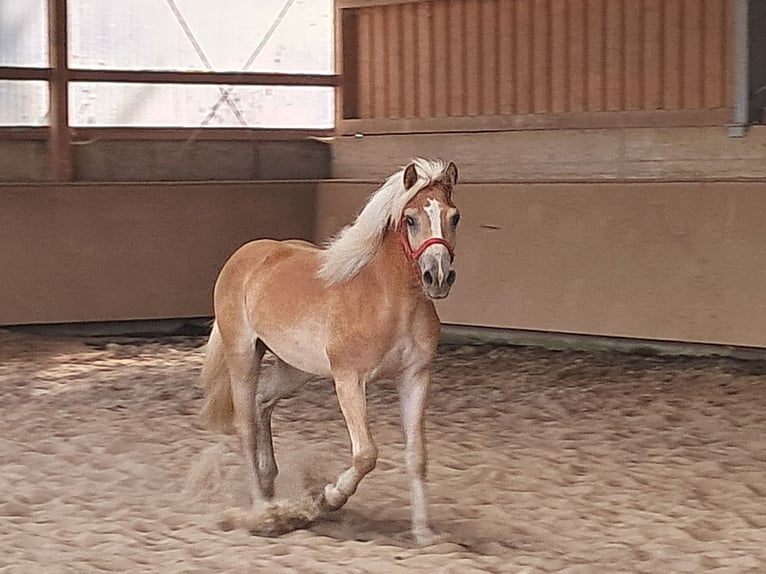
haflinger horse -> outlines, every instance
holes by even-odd
[[[350,437],[353,463],[313,499],[323,512],[340,509],[355,492],[362,478],[375,468],[378,450],[369,428],[366,401],[366,384],[380,377],[395,378],[398,383],[410,492],[413,537],[422,545],[432,539],[427,517],[424,417],[430,379],[430,369],[440,334],[440,321],[432,300],[446,297],[456,278],[453,261],[459,213],[452,200],[458,177],[456,164],[415,158],[407,167],[390,176],[373,195],[355,220],[322,248],[300,241],[255,240],[239,248],[223,266],[214,288],[215,318],[202,371],[205,400],[203,414],[212,428],[237,432],[245,458],[253,506],[272,500],[277,469],[272,443],[271,414],[278,400],[293,393],[313,376],[332,377]],[[259,366],[266,350],[275,354],[276,365],[259,380]]]

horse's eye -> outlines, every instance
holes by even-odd
[[[415,225],[415,221],[413,217],[409,215],[408,215],[406,216],[405,217],[405,221],[407,225],[411,227]]]
[[[453,215],[451,219],[451,225],[454,227],[456,227],[460,220],[460,215],[461,214],[457,213]]]

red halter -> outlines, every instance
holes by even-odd
[[[439,244],[444,246],[447,250],[449,254],[451,263],[454,259],[454,250],[444,238],[438,237],[432,237],[426,240],[415,250],[412,249],[408,239],[407,233],[400,224],[397,235],[407,257],[414,262],[416,262],[426,249],[432,245]]]

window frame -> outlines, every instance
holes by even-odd
[[[221,85],[238,86],[308,86],[331,87],[337,91],[342,82],[339,74],[187,71],[142,71],[111,69],[106,70],[70,68],[68,64],[68,21],[67,0],[48,0],[48,39],[49,65],[45,67],[0,66],[0,80],[46,81],[49,92],[49,125],[42,127],[0,126],[0,140],[11,139],[46,140],[48,144],[48,179],[52,181],[71,181],[73,177],[73,146],[78,142],[96,139],[131,140],[225,140],[304,139],[310,137],[327,137],[333,135],[334,129],[309,129],[237,127],[226,128],[206,127],[74,127],[69,124],[69,86],[71,82],[88,82]]]

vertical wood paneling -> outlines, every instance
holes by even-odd
[[[535,113],[550,112],[551,104],[551,45],[549,0],[534,0],[532,34],[533,34],[532,51],[533,71],[531,76],[533,89],[532,100],[532,108]]]
[[[631,110],[641,109],[643,105],[642,90],[643,64],[642,60],[643,50],[643,38],[644,20],[641,0],[624,0],[624,109]]]
[[[356,8],[343,19],[343,116],[370,119],[576,112],[699,109],[716,109],[732,105],[730,82],[734,19],[729,0],[435,0]]]
[[[612,111],[623,109],[623,82],[624,72],[623,7],[622,0],[607,0],[606,5],[605,39],[606,63],[605,91],[606,95],[606,109]]]
[[[577,112],[585,110],[586,93],[588,88],[587,81],[586,53],[587,49],[586,18],[587,20],[586,0],[565,0],[568,7],[568,35],[569,43],[567,48],[568,54],[568,75],[569,79],[568,110]]]
[[[718,108],[724,106],[724,86],[726,81],[723,75],[725,67],[723,59],[725,51],[724,40],[725,21],[724,6],[727,0],[708,0],[705,2],[704,27],[705,49],[703,55],[704,96],[703,107],[708,108]]]
[[[479,115],[481,110],[481,93],[482,85],[481,72],[482,68],[481,61],[481,38],[484,32],[481,28],[481,0],[464,0],[464,49],[465,57],[464,64],[465,68],[464,75],[464,80],[466,92],[466,115],[471,116]]]
[[[359,68],[358,73],[358,110],[360,118],[369,118],[373,117],[372,93],[373,88],[372,83],[372,40],[371,36],[372,26],[372,13],[367,10],[360,10],[358,16],[358,39],[357,43]]]
[[[682,45],[683,51],[681,56],[682,68],[684,72],[683,85],[683,107],[687,109],[696,109],[701,107],[704,93],[702,68],[704,63],[703,52],[703,29],[704,21],[703,4],[705,0],[684,0],[683,9],[683,41]]]
[[[643,108],[649,110],[656,110],[662,107],[664,89],[663,84],[664,40],[663,19],[663,0],[643,0],[644,16],[643,43],[643,72],[641,80],[643,87]]]
[[[401,16],[400,35],[402,50],[401,56],[402,62],[401,72],[402,78],[401,92],[403,101],[401,108],[403,117],[411,118],[416,116],[417,93],[421,88],[422,82],[418,81],[417,74],[418,61],[419,57],[416,41],[419,41],[415,18],[415,3],[401,4]]]
[[[501,114],[509,114],[515,112],[515,68],[514,43],[515,35],[514,0],[499,0],[498,27],[499,31],[498,48],[498,80],[499,110]]]
[[[448,33],[447,40],[450,44],[449,55],[449,91],[448,95],[449,115],[458,116],[465,114],[466,91],[465,86],[465,49],[461,42],[464,37],[465,5],[463,0],[449,0],[448,23]]]
[[[534,76],[532,72],[532,56],[531,52],[532,46],[532,0],[516,0],[515,7],[516,35],[515,33],[516,73],[515,83],[516,89],[516,108],[518,113],[523,114],[532,112],[532,85]]]
[[[498,43],[497,39],[499,35],[498,26],[497,0],[482,0],[481,5],[481,53],[480,62],[481,100],[480,114],[485,115],[490,115],[498,113],[497,97],[498,75]]]
[[[439,117],[448,115],[448,94],[449,88],[448,77],[449,55],[447,6],[445,2],[434,2],[432,6],[432,24],[433,76],[434,80],[432,88],[433,116]]]
[[[447,116],[449,112],[450,74],[448,70],[450,64],[449,53],[450,53],[448,7],[447,3],[442,1],[433,3],[432,25],[433,33],[434,75],[433,95],[434,113],[435,117]]]
[[[588,15],[586,30],[587,46],[586,55],[587,83],[588,87],[586,105],[587,111],[602,111],[605,106],[604,98],[605,84],[605,24],[606,0],[587,0],[587,7]]]
[[[434,28],[432,24],[433,20],[433,3],[429,2],[417,3],[416,24],[416,32],[418,40],[418,48],[417,53],[418,69],[416,82],[418,86],[416,116],[423,118],[433,116],[433,88],[435,83],[434,66],[434,58],[432,49]]]
[[[724,50],[723,89],[726,107],[732,107],[734,99],[733,86],[734,82],[732,77],[733,71],[733,60],[735,56],[734,48],[735,44],[734,32],[735,28],[735,10],[730,1],[723,0],[724,17],[722,23],[724,39]]]
[[[372,68],[371,73],[372,89],[373,118],[387,118],[387,85],[388,73],[386,57],[386,7],[377,6],[369,8],[372,17],[371,22]]]
[[[568,110],[570,60],[569,55],[570,45],[569,30],[567,21],[569,17],[569,5],[568,0],[551,0],[550,11],[550,17],[551,27],[550,31],[551,43],[551,112],[564,112]]]
[[[401,23],[401,16],[403,5],[399,4],[385,6],[386,36],[384,40],[386,48],[386,65],[388,72],[388,83],[385,87],[388,95],[387,100],[387,118],[398,118],[402,116],[403,109],[402,92],[402,74]],[[398,41],[391,41],[394,37]]]
[[[344,117],[359,117],[359,96],[358,92],[360,84],[359,75],[360,68],[358,42],[359,37],[358,20],[358,10],[346,10],[341,13],[340,27],[335,29],[342,39],[341,59],[338,63],[338,67],[342,72],[342,88],[337,103]]]
[[[682,19],[683,5],[683,0],[665,0],[664,17],[663,92],[663,109],[680,109],[682,105],[684,71],[682,66],[681,55],[683,51],[683,23]]]

